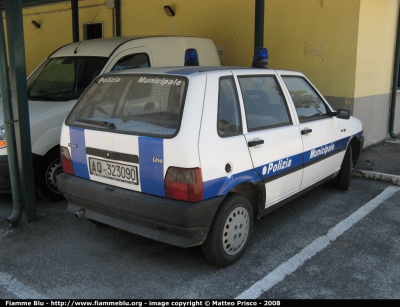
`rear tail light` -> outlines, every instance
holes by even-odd
[[[60,147],[60,157],[62,165],[63,170],[64,172],[69,174],[74,175],[74,170],[72,161],[68,148],[64,147]]]
[[[186,169],[182,168],[170,167],[167,172],[165,179],[165,183],[166,197],[172,199],[186,201],[191,202],[195,202],[203,200],[203,188],[202,173],[200,168]]]

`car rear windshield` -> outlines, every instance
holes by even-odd
[[[130,74],[124,75],[108,74],[97,78],[79,100],[67,118],[66,124],[91,129],[104,129],[111,132],[169,138],[174,136],[178,133],[183,109],[185,94],[188,82],[185,77],[165,75],[156,75]]]
[[[108,58],[102,57],[60,57],[58,58],[49,58],[40,66],[28,80],[28,99],[32,100],[55,101],[62,101],[77,100],[88,86],[93,79],[98,76],[107,62]]]

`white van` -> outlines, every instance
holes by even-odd
[[[58,49],[45,60],[28,78],[28,91],[31,137],[35,182],[36,190],[40,196],[48,200],[58,201],[64,198],[57,188],[56,175],[62,171],[61,163],[59,157],[59,142],[62,123],[69,112],[78,99],[95,77],[102,73],[130,68],[207,65],[205,66],[220,66],[220,62],[215,45],[210,39],[195,37],[167,36],[153,36],[151,37],[120,37],[96,39],[69,44]],[[1,142],[0,155],[0,192],[11,192],[6,142]],[[198,62],[184,62],[186,50],[197,51],[198,55]],[[0,140],[5,140],[4,121],[2,112],[0,112]]]

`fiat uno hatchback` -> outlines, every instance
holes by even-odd
[[[351,172],[363,146],[363,124],[346,110],[333,110],[318,91],[302,73],[258,68],[204,67],[189,67],[138,69],[105,74],[96,78],[76,104],[66,119],[61,131],[61,159],[64,173],[57,175],[58,186],[68,201],[68,209],[80,217],[84,216],[93,221],[103,223],[143,236],[182,247],[201,245],[205,257],[219,268],[230,265],[243,256],[251,236],[254,218],[259,218],[304,192],[334,177],[340,189],[349,189]]]

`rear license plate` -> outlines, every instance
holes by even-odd
[[[89,157],[90,173],[92,175],[98,176],[110,179],[129,183],[133,184],[138,185],[138,170],[137,166],[126,165],[124,164],[107,161],[93,158]]]

